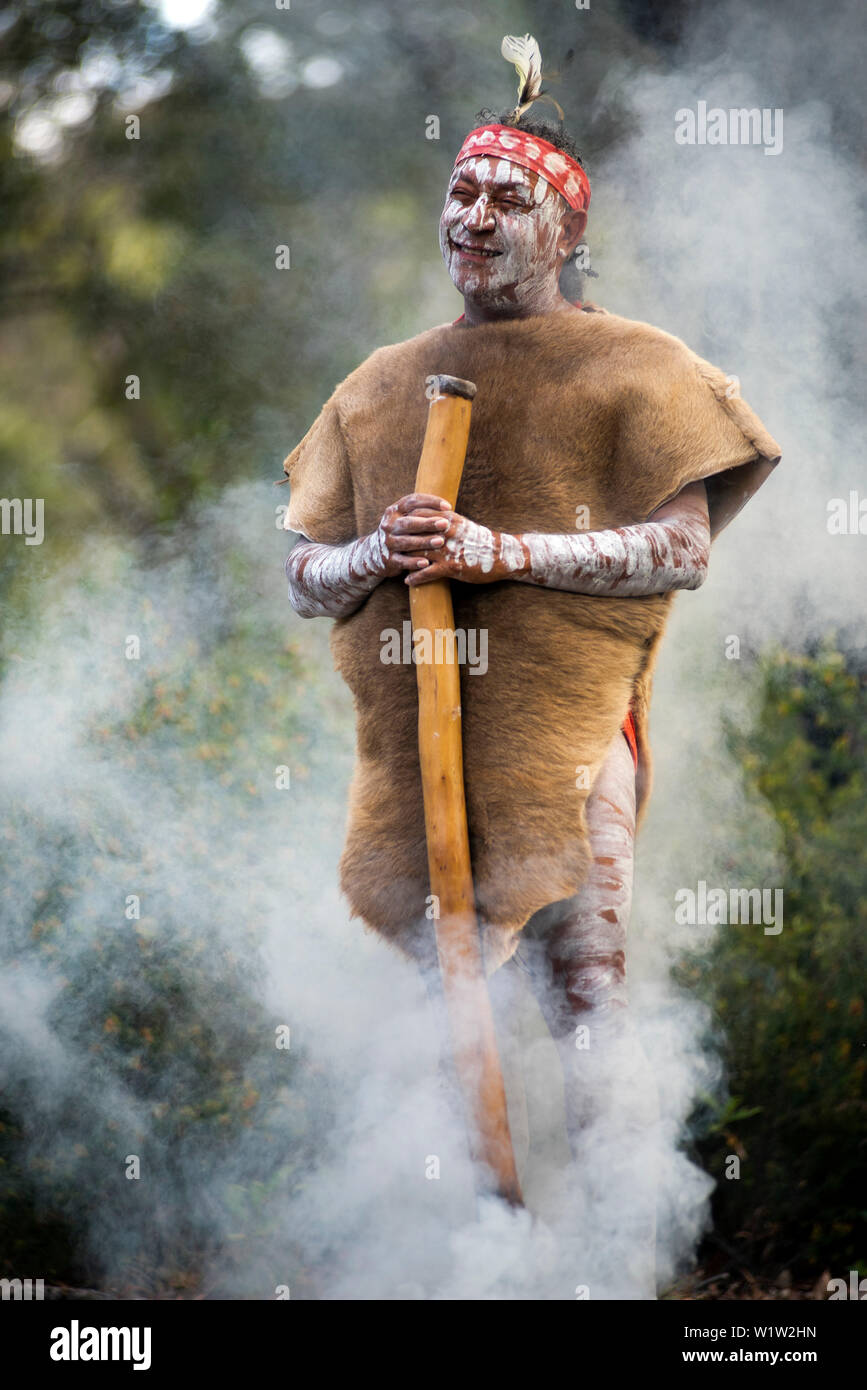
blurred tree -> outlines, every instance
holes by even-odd
[[[232,476],[274,470],[335,381],[371,348],[377,317],[408,322],[408,297],[417,287],[418,263],[436,256],[435,227],[419,213],[427,191],[439,185],[451,145],[471,116],[469,106],[479,88],[478,58],[463,41],[479,24],[459,5],[399,13],[397,4],[264,12],[253,0],[216,8],[210,26],[185,33],[169,29],[147,3],[82,0],[46,5],[30,0],[2,11],[5,42],[0,70],[3,230],[0,242],[0,293],[5,327],[0,345],[11,407],[0,442],[9,491],[34,496],[34,482],[75,528],[107,515],[113,523],[142,525],[175,517],[197,494],[212,495]],[[425,140],[427,110],[440,113],[443,146]],[[480,44],[489,69],[498,61],[493,38]],[[279,245],[290,246],[289,271],[275,265]],[[140,400],[127,399],[125,382],[140,378]],[[139,117],[138,139],[126,138],[131,114]]]
[[[867,1160],[867,1019],[865,1012],[867,953],[867,662],[828,643],[807,653],[778,652],[761,664],[761,704],[754,728],[729,730],[730,747],[743,766],[752,805],[757,795],[772,812],[780,832],[783,858],[784,921],[782,933],[768,936],[752,927],[722,927],[711,956],[686,972],[715,1005],[732,1100],[712,1121],[712,1131],[701,1146],[709,1170],[720,1180],[713,1203],[718,1229],[750,1268],[801,1265],[841,1273],[858,1266],[867,1274],[867,1205],[863,1177]],[[756,865],[739,865],[731,881],[759,883]],[[740,1179],[724,1178],[726,1154],[742,1156]]]

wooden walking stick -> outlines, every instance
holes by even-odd
[[[459,666],[445,655],[455,656],[453,603],[448,579],[409,588],[413,635],[420,630],[429,634],[430,661],[418,662],[419,742],[431,894],[437,899],[436,942],[457,1075],[465,1101],[471,1153],[492,1170],[498,1193],[515,1206],[522,1202],[509,1127],[504,1087],[482,958],[471,867],[463,774]],[[465,458],[475,384],[445,374],[431,379],[436,389],[430,404],[426,432],[415,484],[415,491],[443,496],[454,508]]]

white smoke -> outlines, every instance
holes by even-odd
[[[92,1185],[88,1248],[108,1287],[125,1285],[149,1246],[127,1232],[118,1213],[145,1207],[157,1225],[174,1196],[208,1233],[206,1292],[269,1299],[285,1284],[296,1299],[561,1299],[633,1296],[631,1214],[606,1201],[605,1178],[617,1139],[602,1132],[583,1172],[567,1177],[558,1055],[517,972],[492,981],[528,1211],[512,1212],[490,1199],[477,1206],[462,1130],[439,1080],[433,1020],[415,971],[348,919],[335,885],[352,745],[350,698],[330,668],[325,623],[300,623],[286,603],[280,532],[263,555],[273,496],[265,485],[236,485],[144,562],[131,548],[106,541],[45,583],[23,626],[6,628],[5,649],[16,653],[0,695],[0,761],[7,801],[39,834],[39,856],[9,837],[4,911],[13,953],[0,970],[5,1066],[12,1092],[40,1097],[24,1142],[38,1193],[51,1190],[39,1167],[48,1151]],[[635,1016],[659,1090],[661,1115],[645,1146],[658,1178],[658,1284],[663,1289],[690,1258],[706,1222],[710,1180],[682,1152],[683,1125],[698,1092],[720,1092],[719,1063],[705,1045],[706,1010],[670,982],[669,966],[696,931],[673,926],[674,891],[721,872],[738,844],[718,842],[719,825],[737,835],[740,782],[721,745],[721,714],[749,715],[749,657],[773,638],[794,640],[855,623],[862,562],[859,537],[829,537],[826,502],[857,486],[859,411],[846,365],[856,359],[861,321],[850,291],[865,269],[857,162],[832,131],[828,107],[812,97],[790,106],[770,79],[764,55],[774,51],[776,81],[801,69],[805,44],[783,45],[784,21],[719,8],[699,20],[677,70],[613,70],[601,101],[628,102],[632,135],[595,168],[590,241],[600,278],[591,291],[608,309],[658,324],[740,379],[743,393],[784,447],[784,463],[716,546],[705,588],[678,599],[659,668],[652,726],[657,786],[639,848],[629,970]],[[285,1061],[288,1078],[274,1109],[251,1107],[252,1127],[228,1151],[209,1139],[177,1149],[161,1130],[162,1106],[182,1106],[188,1078],[167,1059],[163,1099],[152,1105],[93,1049],[106,1029],[85,988],[70,999],[63,978],[98,961],[108,934],[127,931],[170,952],[169,923],[200,924],[181,944],[179,967],[229,1028],[253,1002],[261,1012],[261,1055],[248,1063],[251,1080]],[[240,624],[294,647],[300,725],[282,742],[265,709],[249,710],[263,739],[249,752],[253,790],[244,797],[228,770],[190,753],[168,725],[144,760],[123,729],[142,701],[144,672],[207,659]],[[757,148],[676,145],[674,113],[697,104],[785,108],[785,149],[772,159]],[[44,896],[74,923],[53,955],[28,938],[32,905]],[[134,1153],[147,1152],[145,1171],[100,1212],[97,1191]],[[113,1126],[115,1151],[75,1156],[93,1125]],[[419,307],[418,330],[449,316],[444,285]],[[285,1145],[288,1167],[249,1204],[251,1186],[268,1173],[274,1144]],[[135,929],[123,920],[124,895],[141,892],[145,916]],[[285,1058],[274,1049],[273,1024],[289,1024],[293,1045]],[[142,635],[143,660],[125,661],[124,638]],[[826,84],[838,77],[825,39],[819,62]],[[274,765],[290,766],[291,790],[275,789]],[[723,32],[722,56],[706,60],[707,36]],[[770,825],[761,851],[772,874],[776,847]],[[725,657],[728,636],[740,638],[741,661]],[[240,761],[250,731],[236,728]]]

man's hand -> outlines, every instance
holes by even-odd
[[[413,518],[425,518],[429,526],[434,516],[445,541],[440,548],[425,548],[426,561],[405,579],[410,587],[446,578],[473,583],[488,583],[510,579],[545,587],[590,595],[633,597],[699,587],[707,574],[710,534],[705,483],[700,481],[685,486],[677,496],[657,509],[646,522],[624,527],[577,533],[526,533],[518,535],[492,530],[452,511],[441,498],[436,513],[420,504],[412,509]]]
[[[518,579],[528,569],[528,556],[518,538],[508,533],[492,530],[453,511],[443,499],[437,499],[440,510],[433,512],[422,506],[413,512],[414,518],[425,519],[429,525],[433,516],[442,539],[437,550],[427,551],[427,564],[406,578],[407,585],[414,586],[443,579],[459,580],[472,583],[490,583],[505,579]]]
[[[443,546],[443,533],[449,525],[442,512],[449,509],[446,501],[431,494],[408,494],[386,509],[376,530],[344,545],[331,545],[313,542],[302,535],[286,560],[289,600],[300,617],[330,616],[336,618],[347,617],[358,609],[369,595],[385,578],[398,576],[409,570],[424,569]]]
[[[433,495],[413,492],[386,508],[375,534],[385,577],[394,577],[408,571],[418,571],[426,568],[444,544],[444,536],[450,524],[443,514],[450,511],[448,501]]]

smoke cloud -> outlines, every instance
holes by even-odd
[[[70,1174],[77,1180],[90,1260],[107,1287],[158,1293],[170,1280],[184,1239],[210,1296],[339,1299],[559,1299],[648,1296],[645,1277],[632,1269],[635,1212],[613,1201],[605,1179],[617,1161],[623,1133],[600,1125],[579,1172],[568,1173],[558,1055],[519,971],[507,968],[491,981],[528,1211],[511,1212],[492,1199],[477,1204],[461,1125],[442,1080],[434,1021],[416,972],[348,918],[335,884],[352,755],[351,700],[331,669],[326,624],[298,620],[287,605],[271,485],[244,482],[147,549],[107,538],[34,586],[26,619],[3,635],[9,670],[0,695],[0,766],[9,817],[4,855],[4,942],[0,989],[5,1097],[30,1116],[19,1147],[37,1203],[50,1204]],[[804,5],[747,13],[735,6],[698,12],[673,65],[612,68],[598,100],[628,118],[629,135],[593,166],[593,295],[610,310],[658,324],[740,379],[742,392],[784,447],[779,470],[715,546],[707,585],[677,600],[657,677],[652,732],[656,764],[655,796],[639,845],[629,978],[636,1022],[659,1089],[660,1112],[642,1151],[658,1193],[657,1281],[662,1290],[688,1265],[705,1225],[712,1182],[684,1152],[684,1127],[695,1097],[725,1089],[705,1008],[671,981],[671,963],[713,930],[674,924],[676,890],[723,878],[737,845],[740,781],[722,746],[721,717],[750,715],[750,658],[767,643],[856,630],[863,539],[828,533],[828,502],[858,487],[863,311],[852,290],[864,280],[863,206],[845,96],[832,108],[824,93],[857,89],[856,7],[838,7],[834,51],[822,17]],[[195,1054],[211,1076],[252,1099],[227,1144],[216,1126],[178,1119],[200,1078],[177,1058],[127,1047],[120,1065],[108,999],[112,989],[145,1012],[159,992],[168,1010],[190,989],[211,1030]],[[676,112],[698,105],[784,110],[784,148],[772,159],[760,147],[677,144]],[[248,638],[267,643],[275,662],[227,714],[219,703],[237,673],[220,649]],[[425,275],[417,330],[450,316],[446,272],[439,286]],[[299,717],[290,730],[275,725],[276,684],[290,681]],[[189,746],[188,703],[198,703],[220,732]],[[770,823],[758,852],[772,880],[776,847]],[[147,740],[131,735],[145,703],[152,722]],[[124,655],[130,634],[141,639],[141,658]],[[124,916],[130,894],[140,898],[140,917]],[[281,1025],[291,1030],[287,1051],[274,1045]],[[276,768],[289,768],[289,788],[275,786]],[[141,1177],[125,1176],[132,1155],[141,1158]]]

